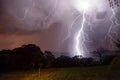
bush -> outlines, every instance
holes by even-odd
[[[120,80],[119,74],[120,76],[120,54],[116,57],[115,57],[111,63],[111,64],[108,69],[108,73],[107,71],[108,74],[107,75],[109,80]]]

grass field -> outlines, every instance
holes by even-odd
[[[118,77],[116,79],[108,78],[112,75],[109,75],[108,66],[100,66],[96,67],[92,67],[78,68],[64,68],[48,69],[39,70],[27,72],[14,72],[4,73],[0,75],[0,80],[116,80],[120,80],[120,79],[118,79],[119,77],[119,75],[115,75]],[[115,74],[114,72],[113,74]]]

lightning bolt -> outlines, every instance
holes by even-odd
[[[29,10],[28,9],[27,7],[25,10],[25,13],[22,19],[20,20],[23,21],[24,21],[27,15]]]
[[[20,19],[21,22],[23,22],[26,18],[29,12],[32,11],[33,8],[35,4],[33,0],[30,0],[32,4],[32,6],[29,10],[29,8],[24,8],[25,10],[23,17],[23,18]]]
[[[108,30],[104,38],[102,43],[103,43],[106,42],[104,41],[108,39],[110,43],[109,48],[112,47],[110,48],[114,48],[114,42],[117,40],[112,36],[114,35],[115,36],[119,35],[116,33],[117,26],[119,26],[120,25],[117,21],[116,13],[115,12],[113,8],[112,8],[111,12],[112,10],[112,16],[110,17],[111,25]],[[103,45],[104,44],[102,44],[102,45]]]
[[[79,55],[83,55],[83,51],[84,50],[80,51],[80,45],[79,47],[80,43],[80,40],[79,39],[83,36],[82,33],[84,33],[83,28],[84,30],[84,25],[86,20],[85,17],[86,10],[84,10],[83,13],[83,18],[81,27],[77,34],[76,39],[75,37],[76,42],[76,46],[75,46],[77,54]],[[82,43],[81,46],[83,43],[82,41]]]
[[[69,26],[67,33],[68,34],[62,41],[62,43],[68,39],[71,35],[72,30],[73,26],[80,17],[82,15],[76,15],[78,16],[74,18],[72,22]],[[74,10],[72,13],[73,16],[75,13],[78,13],[78,11]]]
[[[79,12],[82,13],[82,20],[80,29],[78,31],[75,36],[75,41],[74,48],[75,48],[73,53],[75,54],[73,55],[76,55],[80,57],[80,56],[84,56],[85,51],[86,52],[89,52],[86,46],[85,42],[91,42],[89,39],[89,37],[87,33],[85,31],[86,28],[85,27],[86,21],[87,23],[87,25],[91,26],[92,25],[90,21],[87,21],[86,16],[87,11],[90,4],[89,5],[89,0],[84,1],[86,2],[82,2],[83,4],[81,4],[82,6],[81,5],[82,11]],[[79,14],[73,21],[70,26],[68,31],[68,35],[63,41],[63,43],[65,39],[66,40],[70,37],[72,28],[74,27],[72,26],[76,23],[77,19],[78,21],[80,17],[81,19],[81,14]],[[92,32],[92,28],[90,26],[90,28]],[[72,12],[75,13],[76,13],[76,11]],[[86,5],[83,5],[84,3]]]
[[[58,3],[58,0],[55,0],[55,2],[52,9],[50,10],[48,14],[45,18],[44,20],[46,20],[52,15],[56,8]]]
[[[45,17],[42,22],[44,26],[48,26],[49,25],[49,21],[51,20],[48,19],[52,19],[50,17],[52,16],[56,8],[57,8],[58,0],[55,0],[53,7],[49,10],[47,15]]]
[[[88,37],[87,33],[85,33],[84,28],[85,30],[84,26],[85,28],[85,22],[87,21],[85,16],[86,12],[86,9],[85,9],[82,11],[82,16],[81,15],[81,14],[78,14],[77,17],[75,17],[70,25],[68,30],[68,34],[63,41],[63,42],[69,38],[71,34],[71,31],[75,23],[82,17],[82,19],[81,27],[80,28],[77,33],[75,37],[75,51],[73,52],[75,56],[76,55],[80,57],[83,56],[84,51],[88,52],[86,51],[88,51],[85,45],[85,41],[89,42],[90,41]],[[79,11],[74,11],[73,14],[75,13],[79,13],[77,12]],[[89,22],[88,24],[90,25]]]
[[[55,10],[57,6],[58,0],[55,0],[54,4],[52,8],[53,9],[49,9],[51,10],[49,11],[47,16],[46,14],[46,16],[43,20],[43,22],[46,22],[48,20]],[[24,15],[22,19],[19,20],[24,21],[28,14],[28,13],[32,11],[34,6],[35,6],[35,4],[34,0],[30,0],[32,4],[30,8],[25,8],[25,10]],[[39,1],[40,0],[38,0],[38,1]]]

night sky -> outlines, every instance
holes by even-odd
[[[77,5],[76,7],[76,2],[74,2],[79,0],[0,0],[0,50],[5,49],[12,49],[18,47],[19,47],[24,44],[28,44],[30,43],[38,45],[43,50],[41,51],[48,50],[55,52],[67,52],[71,53],[68,55],[73,55],[72,52],[74,52],[75,42],[75,37],[78,31],[81,26],[82,20],[82,13],[80,7],[79,10]],[[86,41],[84,43],[84,47],[85,45],[88,50],[89,51],[93,51],[100,47],[104,47],[103,48],[112,50],[116,49],[114,42],[115,40],[120,39],[120,8],[119,8],[115,6],[114,11],[115,14],[113,14],[112,10],[107,2],[107,0],[91,0],[93,4],[92,3],[93,6],[89,8],[89,9],[85,16],[86,18],[85,26],[84,31],[87,35]],[[79,19],[74,22],[76,23],[72,24],[75,18],[80,15]]]

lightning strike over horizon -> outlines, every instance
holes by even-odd
[[[82,24],[80,30],[79,30],[75,39],[76,39],[76,46],[75,46],[77,54],[80,55],[84,56],[83,55],[83,51],[84,50],[80,49],[80,39],[79,41],[80,37],[84,36],[81,34],[84,33],[83,28],[84,28],[85,20],[86,20],[85,17],[86,10],[84,8],[83,15],[82,13],[83,17]],[[81,45],[82,46],[83,43],[84,45],[84,40]],[[81,47],[81,48],[82,48],[83,47]]]
[[[102,42],[102,46],[103,44],[105,41],[105,40],[109,39],[110,44],[109,47],[110,49],[110,47],[114,47],[114,42],[116,41],[116,37],[115,39],[113,35],[117,36],[118,35],[116,31],[117,28],[120,24],[119,22],[118,24],[118,20],[116,16],[116,12],[115,11],[116,7],[119,7],[119,1],[117,0],[111,1],[113,0],[109,0],[109,3],[111,8],[112,16],[110,18],[111,24],[107,32],[104,37],[104,38]]]
[[[80,6],[79,6],[82,10],[81,9],[82,16],[82,20],[80,30],[79,28],[78,32],[75,37],[75,54],[79,56],[84,56],[84,53],[89,51],[87,49],[85,43],[85,41],[89,42],[88,37],[88,36],[84,30],[86,19],[86,17],[85,16],[90,5],[90,4],[89,0],[84,0],[86,1],[82,1]]]
[[[104,48],[106,47],[105,42],[108,42],[107,46],[110,46],[110,49],[114,49],[111,47],[115,47],[113,43],[116,39],[117,34],[119,34],[118,30],[116,30],[120,24],[118,19],[117,16],[117,11],[116,9],[119,4],[118,5],[118,0],[72,0],[60,0],[62,1],[54,0],[48,0],[50,1],[44,0],[28,0],[24,3],[26,4],[19,3],[17,3],[21,5],[19,6],[15,5],[15,2],[14,5],[19,8],[13,8],[12,4],[8,12],[17,20],[18,20],[17,23],[21,24],[22,27],[19,27],[20,31],[25,30],[22,32],[27,31],[31,33],[33,32],[37,32],[41,31],[41,34],[48,35],[46,34],[47,33],[49,33],[53,35],[51,36],[55,36],[53,34],[55,31],[49,31],[52,30],[57,30],[61,32],[59,32],[54,33],[59,35],[57,39],[55,35],[56,44],[59,48],[60,45],[61,49],[60,47],[61,52],[63,49],[63,52],[70,52],[71,55],[74,56],[72,55],[84,56],[84,54],[89,53],[102,46]],[[46,30],[46,33],[45,32],[44,34],[43,32]],[[55,49],[57,50],[56,46]],[[57,27],[58,25],[59,27],[59,28]],[[63,47],[61,47],[61,46],[65,46]],[[46,45],[48,44],[43,44]],[[51,47],[50,48],[52,51]]]
[[[81,12],[82,13],[82,17],[83,19],[82,19],[82,25],[81,25],[81,28],[79,30],[76,36],[75,36],[75,41],[76,43],[75,44],[76,55],[81,55],[84,56],[84,54],[85,52],[90,52],[87,49],[86,45],[85,45],[85,41],[91,42],[90,40],[88,40],[89,38],[88,38],[88,34],[84,31],[85,23],[86,22],[86,18],[85,16],[87,12],[87,9],[89,11],[90,8],[89,8],[90,7],[92,6],[92,3],[91,4],[89,0],[85,0],[85,1],[79,0],[82,3],[80,5],[77,5],[77,7]],[[120,24],[117,22],[116,14],[113,8],[115,7],[115,5],[117,5],[118,6],[119,4],[118,4],[118,1],[117,2],[114,2],[112,3],[112,6],[111,6],[111,3],[110,3],[110,7],[112,7],[112,16],[111,16],[110,21],[112,22],[111,26],[109,28],[107,31],[106,35],[105,36],[103,41],[103,43],[106,39],[109,39],[110,44],[113,47],[114,46],[113,43],[115,41],[115,38],[113,38],[113,33],[114,35],[117,35],[117,33],[115,31],[112,30],[115,29],[117,25],[118,26]],[[105,18],[100,21],[105,21]],[[97,19],[94,21],[97,22]],[[95,7],[98,5],[94,6]],[[112,7],[113,5],[114,7]],[[91,30],[93,32],[93,30]],[[89,28],[92,29],[92,28]],[[114,5],[114,4],[116,4]],[[89,15],[89,13],[88,14]],[[113,20],[113,19],[115,19]],[[88,22],[87,22],[89,24]],[[89,8],[89,9],[88,9]],[[82,10],[83,10],[83,11]],[[91,24],[91,23],[90,23]]]

